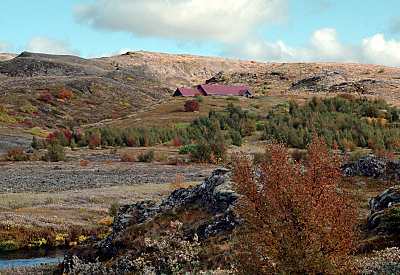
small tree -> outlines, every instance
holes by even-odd
[[[46,161],[55,162],[64,161],[66,157],[65,155],[65,151],[63,146],[57,143],[52,143],[48,145],[47,149],[47,153],[43,156],[43,160]]]
[[[290,156],[287,148],[280,144],[273,144],[267,147],[268,157],[258,166],[254,167],[248,158],[241,156],[236,156],[233,182],[234,188],[241,195],[235,208],[237,213],[245,222],[237,235],[238,243],[238,267],[241,272],[249,274],[334,274],[342,272],[347,268],[348,258],[354,246],[355,239],[356,209],[349,199],[337,189],[341,176],[338,157],[330,154],[324,142],[317,137],[308,148],[308,157],[306,162],[295,162]]]
[[[185,112],[192,112],[199,111],[200,106],[198,101],[196,100],[189,100],[187,101],[186,101],[184,106]]]

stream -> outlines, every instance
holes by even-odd
[[[20,252],[22,251],[4,253],[0,253],[0,269],[20,267],[30,267],[39,265],[44,264],[57,264],[62,261],[64,256],[65,250],[47,250],[44,249],[40,250],[28,251]]]

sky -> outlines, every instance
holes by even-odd
[[[108,56],[138,50],[226,57],[275,62],[356,62],[400,66],[400,0],[195,0],[9,0],[2,0],[0,4],[0,52],[9,52],[18,53],[26,51],[60,54],[70,54],[88,57]]]

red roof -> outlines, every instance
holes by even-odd
[[[246,86],[229,86],[217,84],[204,84],[198,86],[198,89],[203,91],[207,95],[224,95],[241,96],[245,94],[246,92],[250,92],[248,87]]]
[[[176,92],[180,92],[181,95],[185,97],[195,96],[197,95],[201,95],[201,92],[196,89],[188,88],[180,87],[182,88],[178,88]]]

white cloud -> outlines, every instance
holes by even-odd
[[[68,43],[64,41],[52,39],[45,37],[33,37],[28,43],[26,47],[26,50],[32,52],[42,53],[53,54],[68,55],[73,54],[78,54],[78,52],[72,49]]]
[[[88,24],[96,28],[118,31],[125,31],[143,37],[157,37],[187,41],[205,41],[209,39],[224,43],[236,43],[252,34],[262,25],[281,20],[286,16],[287,0],[144,0],[97,0],[93,3],[77,6],[75,12],[76,17],[79,22]]]
[[[228,48],[224,55],[268,61],[301,62],[311,62],[315,61],[324,62],[355,62],[377,64],[392,66],[400,66],[400,41],[396,40],[386,40],[383,34],[376,34],[370,37],[365,38],[356,45],[348,45],[341,42],[335,29],[330,28],[326,28],[315,31],[312,35],[308,44],[304,47],[291,47],[282,41],[270,42],[260,39],[256,39],[245,43],[239,47]]]
[[[362,42],[362,48],[364,56],[367,61],[371,63],[381,63],[387,65],[400,66],[400,41],[394,40],[395,39],[390,40],[386,40],[383,34],[377,34],[371,37],[365,38]]]
[[[315,31],[311,36],[308,43],[302,47],[289,45],[283,41],[268,41],[261,37],[259,31],[263,30],[265,25],[270,27],[276,22],[280,22],[287,18],[288,11],[287,7],[289,0],[144,0],[95,0],[89,4],[83,4],[76,7],[75,16],[80,23],[88,24],[94,28],[112,31],[124,31],[140,37],[152,37],[170,39],[180,42],[208,42],[217,43],[221,47],[223,54],[227,56],[269,61],[302,61],[309,62],[313,61],[358,62],[400,66],[400,41],[385,39],[384,34],[377,34],[357,42],[353,45],[346,44],[341,41],[335,28],[322,28]],[[329,9],[333,2],[329,0],[317,0],[316,7],[324,10]]]

